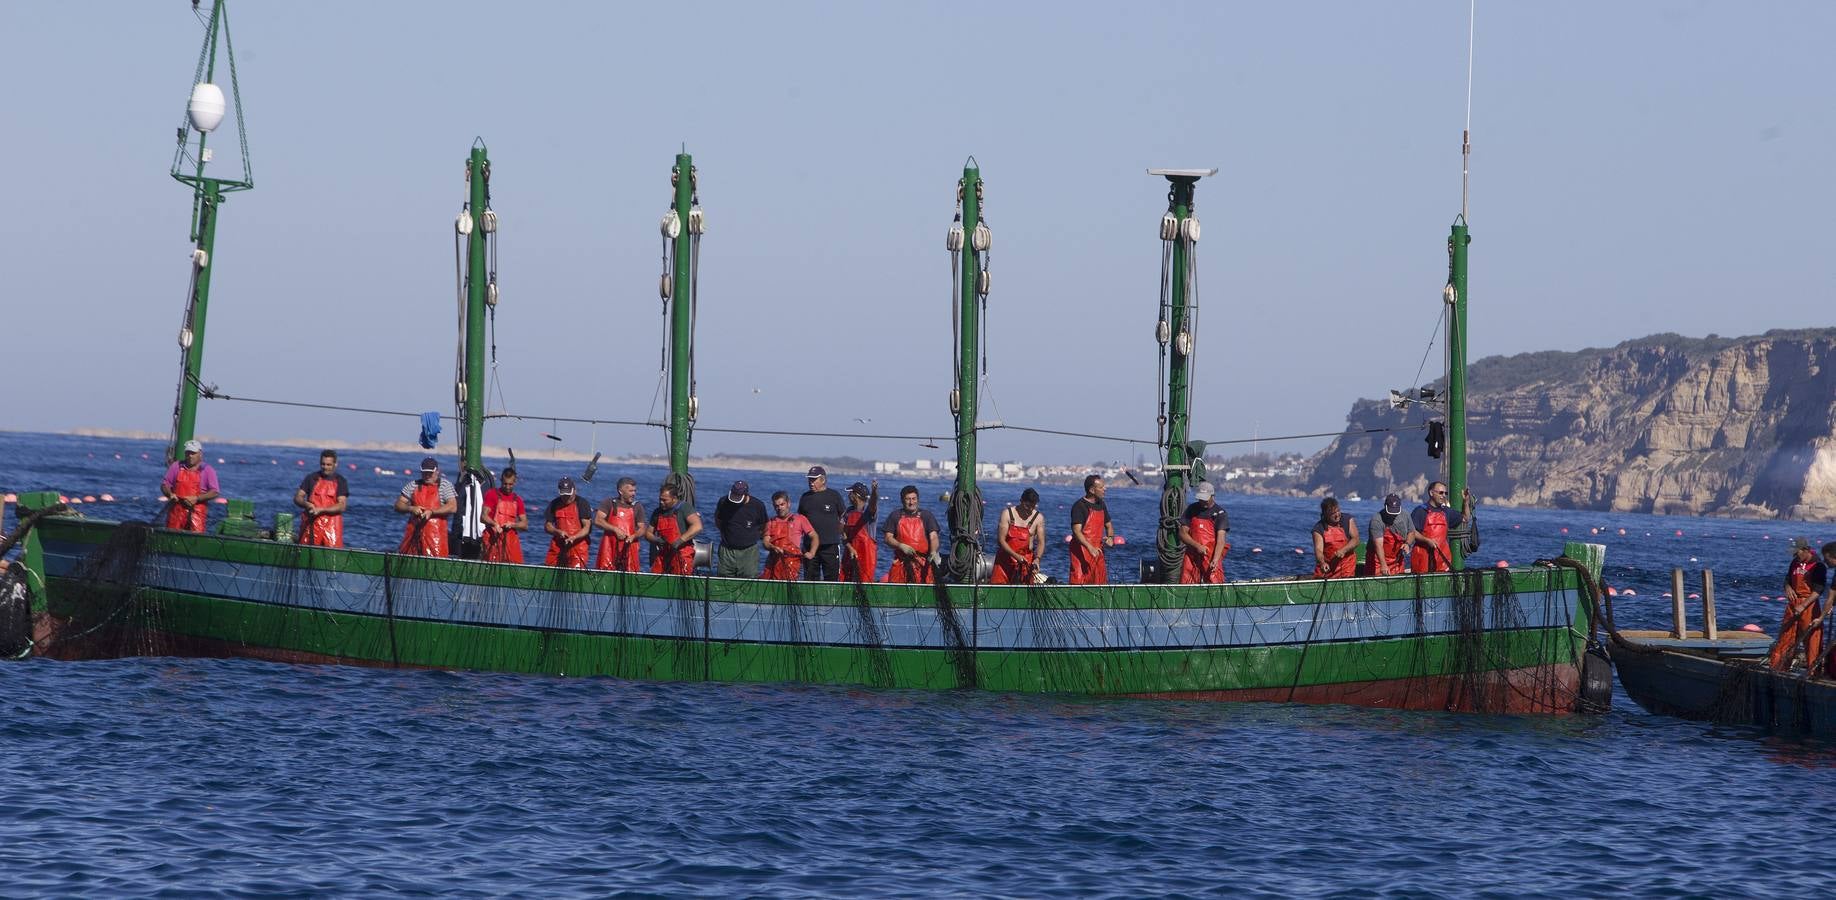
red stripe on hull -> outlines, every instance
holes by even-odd
[[[1141,699],[1196,700],[1224,702],[1279,702],[1351,705],[1366,707],[1411,710],[1503,713],[1572,714],[1579,695],[1580,674],[1577,664],[1546,664],[1537,666],[1487,672],[1471,676],[1432,676],[1275,688],[1140,693],[1127,695]]]

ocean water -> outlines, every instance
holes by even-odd
[[[789,686],[737,686],[281,665],[237,660],[131,659],[80,664],[30,660],[0,666],[0,894],[13,895],[809,895],[1553,895],[1828,896],[1830,877],[1824,838],[1836,828],[1836,748],[1645,714],[1618,692],[1612,713],[1595,717],[1503,717],[1263,704],[1231,705]],[[1669,568],[1715,569],[1722,626],[1777,623],[1786,538],[1836,539],[1836,527],[1815,524],[1481,508],[1482,558],[1529,562],[1575,537],[1604,543],[1622,625],[1667,621]],[[0,493],[47,488],[117,499],[84,506],[95,516],[142,519],[156,510],[159,446],[143,441],[0,433]],[[1312,501],[1223,495],[1233,520],[1232,577],[1271,577],[1302,572]],[[313,458],[310,449],[226,446],[208,448],[230,495],[255,498],[264,519],[282,506]],[[373,472],[412,466],[417,455],[352,452],[352,544],[386,547],[401,525],[385,508],[406,478]],[[1116,489],[1109,495],[1130,550],[1151,548],[1152,491]],[[757,493],[802,487],[796,474],[701,472],[705,507],[733,477],[747,477]],[[580,464],[526,459],[520,465],[533,498]],[[1056,535],[1078,490],[1043,489]],[[659,472],[633,470],[650,495]],[[625,473],[603,464],[596,485]],[[991,485],[991,501],[1019,487]]]

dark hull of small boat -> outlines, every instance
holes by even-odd
[[[1725,660],[1664,650],[1617,644],[1611,652],[1618,676],[1628,695],[1641,707],[1653,713],[1705,721],[1762,728],[1776,733],[1836,739],[1836,682],[1771,672],[1760,660]]]

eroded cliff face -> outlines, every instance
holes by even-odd
[[[1836,517],[1836,330],[1774,331],[1758,337],[1694,339],[1662,334],[1610,348],[1492,358],[1475,363],[1469,372],[1469,464],[1471,489],[1481,502],[1602,510],[1816,519]],[[1316,493],[1375,495],[1398,489],[1413,503],[1439,474],[1440,460],[1429,459],[1421,430],[1372,435],[1347,433],[1318,455],[1308,487]],[[1426,411],[1393,412],[1385,402],[1360,400],[1347,418],[1350,431],[1418,423]]]

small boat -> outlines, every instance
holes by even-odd
[[[1710,629],[1698,632],[1677,627],[1669,631],[1623,630],[1611,627],[1609,614],[1609,651],[1622,686],[1637,705],[1651,713],[1730,725],[1749,726],[1784,735],[1836,738],[1836,681],[1825,677],[1809,678],[1802,668],[1787,673],[1771,670],[1766,661],[1774,640],[1764,632]]]
[[[989,292],[985,182],[972,156],[954,188],[955,215],[945,237],[952,268],[953,341],[956,469],[948,512],[949,558],[935,584],[810,582],[570,569],[301,545],[265,536],[231,505],[233,528],[202,534],[87,517],[46,516],[33,536],[27,564],[46,575],[36,652],[59,659],[134,654],[232,656],[284,661],[676,680],[849,684],[879,687],[1051,692],[1120,697],[1332,703],[1410,709],[1563,714],[1604,708],[1611,676],[1593,638],[1603,546],[1571,542],[1532,566],[1467,568],[1462,533],[1450,534],[1451,572],[1232,583],[1183,583],[1177,516],[1204,475],[1205,443],[1189,438],[1196,325],[1196,186],[1216,169],[1150,169],[1169,199],[1158,229],[1163,251],[1156,341],[1167,377],[1159,402],[1163,522],[1136,584],[991,584],[987,529],[977,475],[978,387],[980,308]],[[693,158],[683,151],[668,170],[672,203],[661,225],[667,254],[659,291],[669,313],[669,482],[695,508],[689,448],[699,415],[692,351],[699,288],[693,275],[705,227]],[[489,155],[479,140],[465,163],[468,199],[454,226],[467,260],[460,276],[462,353],[454,416],[460,423],[461,482],[484,475],[485,323],[497,300]],[[191,437],[200,392],[205,310],[221,194],[250,183],[209,177],[200,152],[196,172],[173,172],[195,190],[192,283],[170,454]],[[1467,227],[1464,204],[1445,241],[1450,369],[1445,400],[1446,478],[1455,497],[1466,483],[1465,414]],[[206,111],[224,108],[222,93],[203,80],[193,89]],[[224,2],[214,5],[204,55],[213,62]],[[454,515],[456,546],[477,525]],[[21,495],[21,506],[48,506],[42,495]]]

